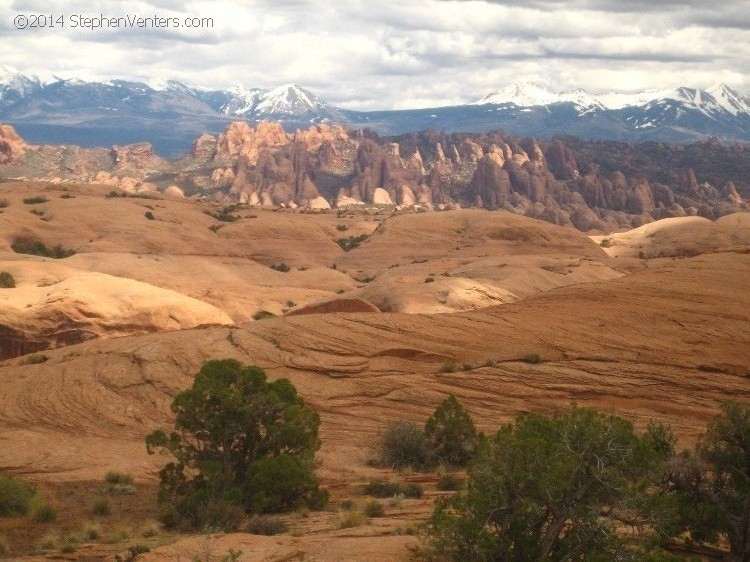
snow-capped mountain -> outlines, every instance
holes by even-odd
[[[557,95],[544,87],[532,82],[517,82],[490,93],[474,103],[477,105],[490,104],[502,104],[511,103],[521,107],[531,107],[548,105],[560,101]]]
[[[736,91],[722,83],[709,88],[707,91],[722,108],[733,115],[743,114],[750,114],[750,96],[744,95]]]
[[[282,121],[291,120],[297,120],[313,122],[330,121],[341,121],[346,119],[341,112],[320,99],[313,93],[295,84],[287,84],[270,90],[265,90],[257,88],[249,89],[239,86],[235,86],[227,91],[231,97],[220,109],[223,115],[251,120],[265,119]]]
[[[580,89],[556,93],[538,84],[519,82],[497,90],[471,104],[410,110],[361,112],[335,108],[299,85],[287,84],[270,90],[239,85],[228,89],[197,87],[170,79],[89,81],[78,78],[41,77],[25,75],[5,66],[0,66],[0,121],[10,122],[29,142],[91,146],[103,146],[147,140],[163,155],[176,155],[187,150],[195,137],[205,132],[218,132],[224,129],[228,121],[240,119],[253,123],[263,120],[278,121],[289,130],[317,123],[343,123],[355,127],[367,127],[381,134],[392,135],[432,128],[445,131],[478,132],[503,129],[507,132],[524,136],[547,137],[562,134],[589,138],[640,141],[690,142],[714,136],[725,142],[750,142],[750,98],[722,83],[706,90],[687,88],[629,93],[615,92],[592,94]]]
[[[580,109],[616,110],[631,107],[650,107],[664,100],[673,100],[709,115],[724,112],[734,115],[745,114],[750,115],[750,97],[742,94],[724,84],[719,84],[707,90],[683,87],[665,90],[652,90],[634,93],[609,92],[592,95],[582,89],[571,90],[555,93],[544,87],[531,82],[517,82],[489,94],[476,101],[473,105],[500,104],[513,104],[522,108],[546,106],[558,103],[572,103]]]

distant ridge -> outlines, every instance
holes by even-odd
[[[407,110],[355,111],[335,107],[297,84],[286,84],[272,89],[250,88],[240,85],[225,89],[191,86],[175,80],[155,78],[146,82],[115,79],[94,82],[75,77],[29,76],[0,64],[0,121],[10,122],[28,141],[43,144],[75,144],[83,146],[105,146],[141,141],[150,141],[161,155],[174,156],[186,151],[195,137],[204,132],[218,133],[232,120],[280,122],[287,130],[323,123],[341,123],[356,128],[368,128],[386,136],[431,128],[448,132],[484,132],[501,129],[514,134],[546,138],[560,134],[586,138],[637,142],[653,140],[683,144],[715,136],[721,143],[750,142],[750,97],[722,83],[705,90],[687,87],[632,93],[615,92],[592,94],[580,89],[555,92],[532,82],[518,82],[498,89],[466,105]]]

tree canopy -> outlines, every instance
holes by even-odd
[[[480,445],[477,457],[469,467],[466,491],[446,500],[439,501],[427,528],[428,547],[449,560],[500,560],[513,561],[548,560],[614,560],[622,547],[614,530],[614,522],[618,516],[634,506],[647,481],[648,470],[659,458],[647,439],[636,434],[631,423],[616,416],[607,416],[586,408],[570,407],[551,416],[530,413],[521,415],[512,423],[505,425]]]
[[[269,383],[263,370],[256,366],[245,366],[235,360],[210,360],[202,366],[191,388],[176,395],[171,407],[175,417],[175,429],[168,434],[160,429],[145,437],[149,453],[158,451],[170,454],[175,460],[161,469],[159,499],[166,523],[196,528],[205,526],[231,527],[236,517],[223,517],[235,507],[248,512],[281,511],[303,505],[318,507],[325,503],[327,495],[319,489],[312,471],[314,453],[320,446],[318,435],[320,420],[318,414],[306,406],[289,379],[280,379]]]

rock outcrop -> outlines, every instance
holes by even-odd
[[[26,145],[22,138],[18,135],[11,125],[0,124],[0,165],[12,165],[18,163],[26,151]]]
[[[675,169],[663,169],[653,156],[634,146],[557,139],[549,141],[513,137],[499,133],[475,134],[449,134],[426,131],[383,140],[366,131],[352,131],[340,125],[320,124],[289,134],[277,123],[234,122],[217,136],[205,134],[196,139],[189,154],[169,163],[157,157],[148,143],[114,147],[110,150],[69,147],[33,147],[34,159],[24,157],[29,150],[10,126],[0,127],[0,166],[14,166],[12,174],[57,181],[94,181],[136,193],[162,191],[171,195],[204,198],[213,202],[324,209],[366,204],[446,209],[470,206],[504,210],[587,231],[632,228],[657,219],[695,215],[714,219],[749,207],[746,199],[750,194],[750,169],[743,149],[712,144],[677,147],[658,146],[659,159],[671,158]],[[699,166],[711,159],[699,151],[707,151],[712,159],[719,150],[728,165],[694,169],[679,162],[687,161]],[[697,152],[693,158],[684,158],[684,151]],[[639,167],[650,159],[653,163],[649,169]],[[36,168],[26,173],[25,164]]]

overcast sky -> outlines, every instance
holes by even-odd
[[[447,1],[439,0],[305,0],[191,1],[175,0],[93,1],[11,0],[0,4],[0,63],[24,71],[87,79],[172,77],[190,84],[219,88],[235,85],[270,88],[288,82],[297,82],[333,104],[352,109],[394,109],[467,103],[516,80],[533,81],[557,91],[581,87],[593,93],[613,90],[628,91],[684,85],[705,88],[722,81],[747,93],[750,89],[750,1],[598,0]],[[213,18],[212,29],[71,29],[71,17],[90,16],[192,17]],[[61,16],[66,27],[18,30],[14,26],[17,17],[46,13],[59,23]]]

